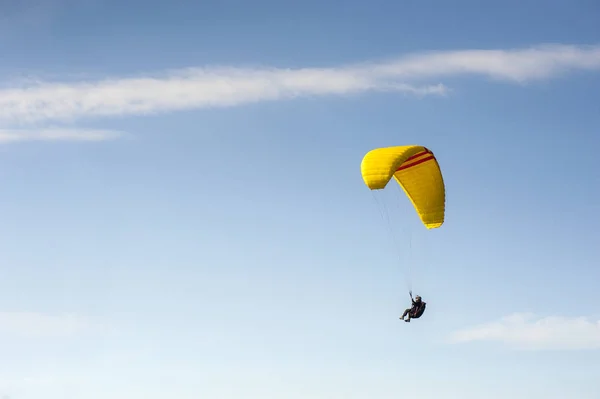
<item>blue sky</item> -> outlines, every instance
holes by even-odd
[[[433,2],[278,2],[266,1],[178,2],[30,0],[0,3],[0,211],[0,397],[15,399],[294,398],[536,399],[565,398],[597,399],[600,391],[600,305],[598,260],[600,113],[597,108],[600,85],[600,6],[594,1],[508,1],[486,7],[475,1]],[[426,231],[408,201],[395,191],[383,193],[393,210],[400,260],[360,172],[361,159],[371,148],[419,143],[433,150],[443,170],[447,191],[446,223],[439,229]],[[429,305],[424,318],[408,324],[397,319],[410,302],[406,287],[408,282]]]

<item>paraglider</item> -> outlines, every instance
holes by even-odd
[[[441,170],[434,153],[424,146],[415,145],[378,148],[370,151],[363,157],[361,165],[362,178],[371,191],[384,189],[393,178],[402,189],[412,204],[423,225],[428,229],[436,229],[443,225],[445,218],[445,186]],[[418,295],[414,300],[410,289],[412,307],[406,310],[400,319],[404,320],[408,316],[407,322],[414,318],[420,318],[425,311],[426,305]],[[388,226],[393,234],[393,227],[388,217]]]
[[[374,149],[365,155],[361,164],[361,171],[363,179],[368,188],[372,190],[379,190],[385,188],[392,176],[402,188],[414,206],[422,222],[427,229],[439,228],[444,222],[445,212],[445,186],[439,165],[433,153],[425,147],[416,145],[409,145]]]

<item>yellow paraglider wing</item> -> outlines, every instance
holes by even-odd
[[[372,190],[384,189],[393,176],[397,181],[411,201],[424,225],[429,229],[440,227],[444,223],[445,209],[445,189],[442,174],[438,163],[433,153],[423,146],[411,145],[375,149],[367,153],[364,157],[361,164],[361,173],[366,185]]]

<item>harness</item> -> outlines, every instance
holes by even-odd
[[[421,302],[421,304],[413,308],[409,313],[412,319],[413,318],[419,318],[424,312],[426,307],[426,303],[425,302]]]

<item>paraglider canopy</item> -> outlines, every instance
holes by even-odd
[[[438,228],[444,223],[445,209],[445,186],[439,165],[433,153],[425,147],[416,145],[380,148],[369,151],[364,157],[361,164],[361,171],[364,182],[370,190],[379,190],[385,188],[393,177],[402,188],[412,203],[423,224],[429,229]]]

